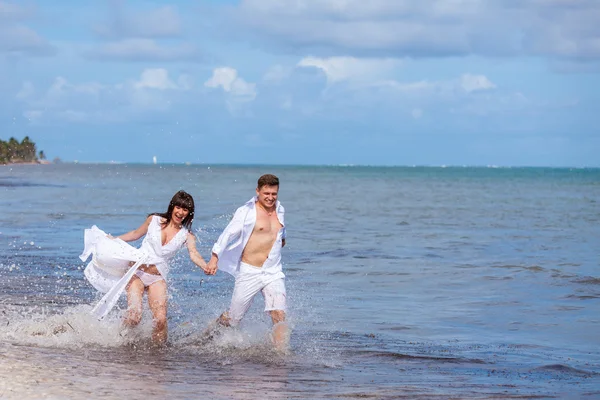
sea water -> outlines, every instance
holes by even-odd
[[[422,399],[479,398],[600,398],[600,169],[448,167],[262,166],[208,165],[56,164],[44,165],[0,166],[0,398],[154,398],[268,399],[413,398]],[[181,188],[194,196],[197,211],[193,227],[200,253],[208,260],[211,247],[237,207],[253,197],[257,178],[263,173],[275,173],[281,180],[279,198],[286,210],[287,244],[283,250],[288,302],[288,320],[292,329],[289,354],[280,354],[271,349],[269,317],[263,313],[264,301],[259,294],[239,329],[228,330],[208,342],[201,332],[228,306],[233,286],[233,278],[222,272],[208,277],[190,261],[185,248],[175,258],[169,278],[169,346],[159,349],[150,347],[151,319],[147,307],[140,327],[125,332],[121,325],[125,297],[104,321],[96,321],[89,312],[100,296],[83,277],[83,230],[95,225],[116,236],[138,227],[150,212],[164,212],[172,195]]]

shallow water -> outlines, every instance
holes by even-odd
[[[600,169],[480,168],[276,167],[64,164],[40,166],[0,166],[0,398],[148,397],[269,398],[600,398],[600,279],[598,263],[600,236]],[[275,172],[281,179],[280,199],[286,208],[288,243],[283,252],[291,327],[290,355],[273,353],[269,340],[270,323],[262,312],[263,301],[259,296],[239,330],[228,330],[210,342],[203,339],[202,331],[228,304],[233,282],[225,273],[208,278],[188,260],[185,250],[178,255],[169,280],[169,347],[153,350],[147,343],[151,328],[148,314],[139,328],[125,333],[120,327],[120,309],[99,323],[88,312],[99,297],[83,277],[84,264],[77,258],[83,247],[83,230],[93,224],[116,235],[139,226],[148,212],[163,211],[173,193],[181,188],[194,195],[197,210],[194,224],[201,253],[207,258],[212,245],[236,208],[252,196],[258,175]]]

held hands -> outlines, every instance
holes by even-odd
[[[215,257],[211,257],[211,258],[208,263],[207,263],[205,268],[203,268],[205,274],[210,275],[215,275],[218,268],[217,261],[218,261]]]
[[[205,263],[204,265],[200,266],[199,266],[206,275],[211,275],[213,274],[209,273],[208,264]]]

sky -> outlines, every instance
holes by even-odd
[[[29,137],[50,160],[89,162],[125,162],[194,163],[346,165],[466,165],[599,167],[600,154],[600,0],[218,0],[142,1],[98,0],[0,1],[0,139]]]

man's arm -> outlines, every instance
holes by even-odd
[[[210,275],[214,275],[218,268],[218,261],[219,257],[227,247],[231,243],[238,239],[241,235],[243,229],[244,217],[247,211],[246,207],[241,207],[236,210],[230,222],[218,238],[217,242],[213,245],[211,257],[207,264],[205,272]]]

